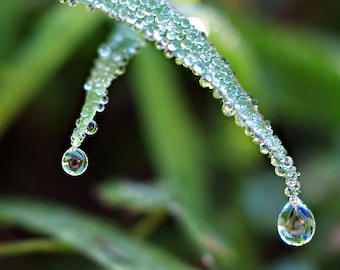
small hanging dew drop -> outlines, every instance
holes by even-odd
[[[84,173],[86,170],[88,166],[88,158],[85,152],[82,150],[78,148],[69,148],[64,154],[62,158],[62,167],[64,171],[68,174],[72,176],[78,176]]]
[[[79,117],[75,122],[76,127],[79,127],[80,125],[81,120]]]
[[[270,150],[267,144],[265,143],[261,143],[260,146],[260,152],[265,155],[269,154],[269,150]]]
[[[105,105],[100,103],[98,104],[97,105],[96,111],[99,112],[103,112],[105,109]]]
[[[96,7],[92,4],[87,4],[86,6],[86,10],[89,11],[93,11],[95,8]]]
[[[67,1],[69,5],[69,6],[73,6],[73,7],[77,5],[77,1],[75,0],[69,0]]]
[[[284,167],[280,165],[276,167],[275,170],[275,174],[280,177],[284,177],[286,172],[287,171],[283,168]]]
[[[105,105],[109,102],[109,97],[106,95],[104,95],[100,97],[99,103]]]
[[[204,88],[214,89],[213,88],[213,87],[211,83],[212,82],[210,82],[205,79],[201,78],[199,81],[200,86]]]
[[[222,113],[226,116],[230,117],[235,115],[235,106],[234,108],[233,104],[227,102],[223,102],[222,106],[221,110],[222,108]]]
[[[87,127],[86,134],[90,135],[94,135],[97,131],[98,130],[98,126],[96,122],[97,121],[92,120],[88,125]]]
[[[253,128],[250,126],[245,126],[245,130],[244,131],[247,136],[253,136],[254,134]]]
[[[311,241],[311,240],[314,235],[316,226],[314,217],[311,211],[307,207],[301,200],[297,199],[296,203],[294,207],[290,201],[284,206],[278,218],[278,232],[281,238],[286,244],[296,246],[301,246]]]
[[[95,90],[97,94],[101,96],[106,94],[107,89],[104,87],[99,87]]]

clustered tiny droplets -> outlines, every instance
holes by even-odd
[[[213,97],[222,101],[222,111],[224,115],[235,118],[236,124],[244,128],[246,135],[250,136],[255,144],[259,145],[260,152],[269,157],[277,175],[285,180],[287,186],[284,192],[295,206],[300,190],[300,184],[297,180],[300,174],[294,165],[292,158],[288,155],[279,138],[274,134],[270,124],[258,111],[257,104],[246,91],[242,89],[228,63],[207,40],[205,35],[190,24],[188,19],[178,13],[168,1],[161,0],[63,0],[61,2],[73,6],[79,3],[85,4],[88,9],[100,9],[111,17],[128,25],[147,39],[155,43],[156,48],[164,51],[166,57],[175,59],[176,63],[190,69],[196,75],[200,77],[200,86],[212,89]],[[73,144],[79,144],[86,133],[88,122],[84,121],[78,126],[78,130],[73,137]],[[113,53],[110,48],[101,48],[103,54]],[[95,111],[85,109],[81,113],[89,114]],[[98,89],[105,88],[105,82],[101,82]],[[93,86],[96,82],[87,82]],[[92,106],[97,106],[102,103],[98,103]],[[103,96],[107,95],[104,90]]]
[[[132,55],[134,55],[143,44],[143,40],[136,36],[134,32],[124,25],[118,25],[113,32],[108,41],[99,47],[98,52],[98,57],[88,79],[84,85],[84,89],[86,92],[86,99],[79,117],[76,122],[76,126],[71,136],[71,144],[73,148],[79,147],[87,135],[94,135],[98,128],[94,118],[97,112],[103,112],[107,103],[109,101],[107,88],[110,86],[113,80],[125,72],[125,67]]]
[[[315,232],[315,220],[312,213],[298,197],[300,190],[300,184],[297,180],[300,175],[278,137],[274,135],[270,122],[264,119],[258,111],[258,104],[242,88],[235,77],[227,62],[218,54],[216,50],[207,40],[205,35],[190,25],[189,20],[181,15],[165,0],[61,0],[60,2],[73,6],[79,3],[85,4],[87,10],[99,9],[108,14],[111,18],[124,22],[147,39],[154,42],[157,49],[163,50],[166,57],[175,59],[176,63],[190,69],[196,75],[200,77],[199,81],[201,86],[212,89],[213,97],[222,101],[222,112],[228,117],[234,116],[236,124],[244,128],[246,135],[252,137],[253,142],[259,146],[261,153],[269,157],[277,175],[285,179],[286,185],[285,194],[289,197],[289,201],[283,208],[278,217],[278,231],[282,240],[289,245],[300,246],[310,242]],[[93,105],[94,109],[86,111],[84,113],[77,122],[76,134],[80,133],[80,137],[73,137],[72,146],[63,156],[62,163],[64,170],[69,174],[75,176],[82,174],[86,170],[88,162],[86,154],[77,147],[82,141],[86,134],[92,134],[96,132],[97,126],[93,119],[95,113],[105,108],[98,109],[99,102],[94,102],[98,97],[103,98],[102,102],[104,106],[108,102],[105,90],[114,78],[124,72],[124,67],[109,71],[112,49],[110,44],[100,49],[99,54],[101,59],[109,59],[107,67],[98,61],[90,78],[84,88],[88,91],[86,102],[88,106]],[[127,45],[129,54],[134,54],[137,47]],[[98,82],[96,76],[102,77],[101,69],[108,71]],[[139,37],[135,35],[135,40],[138,44]],[[94,86],[100,91],[93,91]],[[95,92],[98,96],[90,97]],[[82,122],[85,118],[87,122]]]

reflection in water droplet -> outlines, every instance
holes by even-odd
[[[98,126],[96,122],[97,121],[92,120],[88,125],[87,127],[86,134],[90,135],[94,135],[97,131],[98,130]]]
[[[302,201],[298,199],[295,209],[289,201],[283,208],[278,218],[278,231],[280,236],[283,241],[289,245],[297,246],[301,246],[309,242],[312,238],[315,232],[315,221],[314,217],[312,213]]]
[[[62,166],[65,172],[70,175],[73,176],[78,176],[84,173],[86,170],[88,166],[88,158],[85,152],[78,148],[74,149],[70,148],[64,154],[62,158]]]
[[[235,115],[235,106],[234,108],[233,104],[226,102],[224,102],[221,109],[222,109],[222,113],[225,115],[230,117]]]

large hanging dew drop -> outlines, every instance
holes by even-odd
[[[84,173],[86,170],[88,166],[88,158],[85,152],[82,150],[78,148],[74,149],[70,147],[64,154],[62,158],[62,166],[64,171],[68,174],[72,176],[78,176]]]
[[[289,202],[284,206],[278,218],[278,232],[282,240],[289,245],[297,246],[301,246],[309,242],[312,238],[315,232],[315,221],[314,217],[312,213],[302,201],[298,199],[297,203],[295,207]]]

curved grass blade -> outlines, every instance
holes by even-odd
[[[151,246],[149,244],[137,241],[116,228],[111,224],[94,216],[88,215],[55,203],[50,203],[43,201],[28,199],[0,197],[0,221],[19,226],[28,230],[35,232],[49,235],[63,242],[97,263],[106,269],[125,270],[148,270],[152,269],[173,270],[194,270],[195,268],[188,266],[174,258],[174,257]]]

